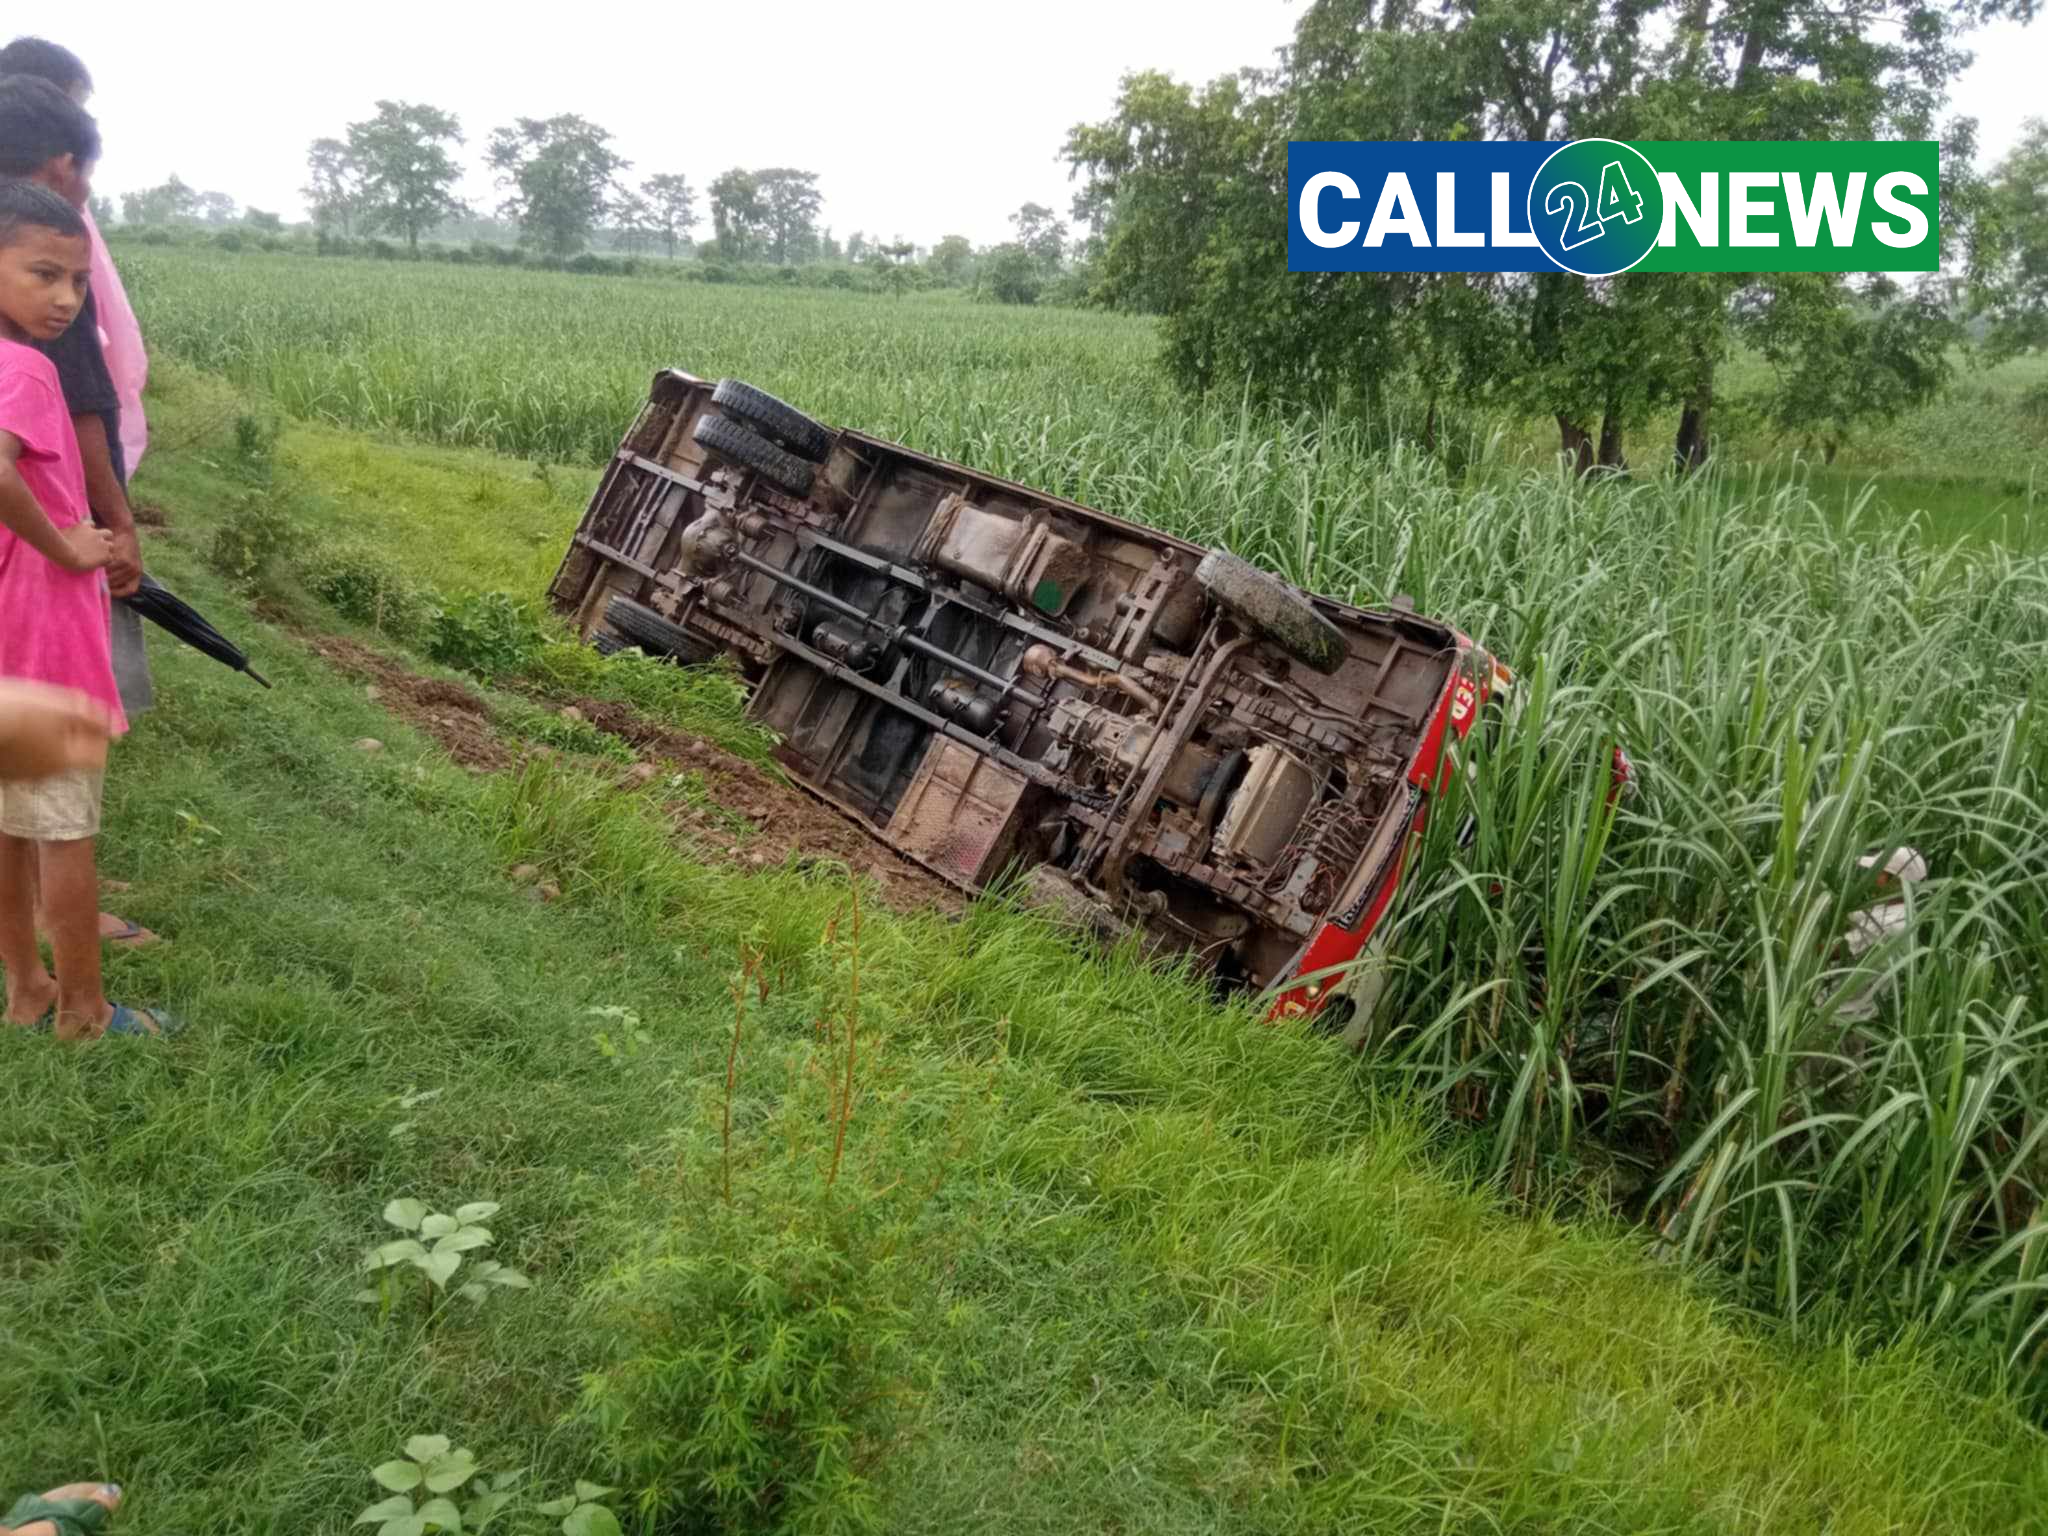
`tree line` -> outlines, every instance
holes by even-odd
[[[310,145],[304,194],[316,227],[348,239],[361,235],[393,235],[417,253],[420,240],[452,226],[480,239],[509,240],[550,258],[563,259],[601,242],[627,253],[659,251],[672,259],[692,250],[725,262],[793,266],[816,262],[844,262],[869,268],[886,289],[977,284],[1005,303],[1032,303],[1064,282],[1072,297],[1085,285],[1068,248],[1067,225],[1043,204],[1027,203],[1011,218],[1016,237],[985,249],[954,233],[928,246],[856,232],[842,241],[819,222],[824,202],[817,173],[793,167],[731,168],[704,188],[711,239],[699,246],[699,188],[681,172],[666,171],[628,182],[631,163],[615,150],[610,132],[578,115],[520,119],[489,134],[484,157],[502,195],[489,216],[469,207],[456,191],[464,170],[456,154],[466,140],[458,116],[427,104],[379,100],[372,115]]]
[[[1126,76],[1112,117],[1073,128],[1064,154],[1081,183],[1073,211],[1098,243],[1097,298],[1164,315],[1171,366],[1193,388],[1220,383],[1291,402],[1374,407],[1396,389],[1425,403],[1432,431],[1440,409],[1499,408],[1551,418],[1581,471],[1626,465],[1626,435],[1660,412],[1678,414],[1670,458],[1687,470],[1707,459],[1722,367],[1738,343],[1764,356],[1775,380],[1763,407],[1775,424],[1833,446],[1854,424],[1892,420],[1942,387],[1957,347],[1974,340],[2005,351],[2048,343],[2048,129],[2034,122],[2022,146],[1987,179],[1972,175],[1973,122],[1938,122],[1950,85],[1967,63],[1966,32],[1995,16],[2031,16],[2034,0],[1862,0],[1849,7],[1715,0],[1311,0],[1278,64],[1193,87],[1152,71]],[[1285,269],[1289,140],[1589,139],[1642,140],[1941,139],[1943,271],[1926,277],[1707,274],[1291,274]]]

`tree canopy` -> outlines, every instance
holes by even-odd
[[[786,167],[761,169],[752,173],[770,258],[780,265],[809,258],[817,244],[816,219],[822,205],[817,174]]]
[[[1114,116],[1072,130],[1065,155],[1082,181],[1074,211],[1103,241],[1097,289],[1108,300],[1165,314],[1171,365],[1194,388],[1247,378],[1255,391],[1290,399],[1372,405],[1396,382],[1428,399],[1495,400],[1556,418],[1561,444],[1584,467],[1622,463],[1623,431],[1660,408],[1681,410],[1675,457],[1688,466],[1706,457],[1715,376],[1740,326],[1768,317],[1787,377],[1853,365],[1879,346],[1899,382],[1933,376],[1954,336],[1940,277],[1907,291],[1833,276],[1795,282],[1737,275],[1633,274],[1598,281],[1565,274],[1291,274],[1286,271],[1286,146],[1290,139],[1460,140],[1930,138],[1949,83],[1968,60],[1960,38],[1987,17],[2030,12],[2034,0],[1967,0],[1948,8],[1910,0],[1860,0],[1847,10],[1730,0],[1311,0],[1276,69],[1244,71],[1197,88],[1149,71],[1125,77]],[[1968,123],[1950,126],[1944,166],[1968,143]],[[1829,419],[1860,409],[1858,396],[1837,396]],[[1912,304],[1910,324],[1884,317],[1901,300]]]
[[[1977,240],[1973,254],[1973,295],[1978,316],[1988,320],[1987,349],[1996,358],[2048,346],[2048,119],[2032,118],[2026,121],[2020,143],[1995,167],[1984,188]]]
[[[641,183],[639,194],[647,209],[650,229],[664,242],[667,256],[673,260],[679,243],[687,242],[698,220],[695,205],[695,190],[683,175],[676,173],[662,173],[650,176]]]
[[[359,220],[365,231],[387,230],[404,236],[410,248],[416,250],[419,238],[465,208],[453,190],[461,174],[449,148],[464,141],[457,116],[426,104],[379,100],[373,117],[347,126],[346,148],[360,174],[361,198]]]
[[[631,164],[612,149],[610,132],[574,113],[542,119],[524,118],[493,131],[486,157],[505,195],[498,212],[520,224],[522,242],[559,259],[583,249],[620,194],[616,178]]]
[[[364,168],[347,142],[325,136],[312,142],[307,157],[309,182],[301,189],[318,228],[337,227],[344,238],[354,235],[356,222],[367,204]]]
[[[767,236],[766,211],[756,179],[751,172],[735,166],[712,181],[709,192],[715,236],[721,254],[730,259],[744,259],[758,255],[765,246]]]

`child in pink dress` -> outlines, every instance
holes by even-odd
[[[126,730],[112,668],[109,590],[103,569],[112,557],[111,538],[92,524],[76,435],[51,363],[29,344],[59,337],[77,315],[87,292],[91,253],[83,219],[64,199],[30,181],[0,181],[0,677],[71,688],[104,708],[114,736]],[[109,1004],[102,992],[95,851],[104,774],[92,769],[76,769],[39,782],[0,784],[0,965],[5,967],[7,1017],[15,1024],[34,1025],[53,1016],[61,1039],[160,1034],[168,1020]],[[39,874],[57,974],[45,971],[37,948],[32,892]]]

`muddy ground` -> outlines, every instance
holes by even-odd
[[[698,858],[727,860],[748,867],[778,866],[793,857],[836,861],[871,878],[886,904],[901,911],[928,907],[952,914],[964,908],[966,897],[957,888],[895,853],[860,826],[797,786],[705,739],[649,719],[621,702],[585,697],[537,697],[537,703],[577,711],[585,722],[630,744],[640,759],[631,769],[605,762],[624,792],[639,790],[660,794],[679,839]],[[501,771],[535,755],[557,755],[554,749],[525,742],[497,727],[489,701],[466,685],[418,675],[390,657],[348,638],[301,632],[302,643],[340,671],[363,681],[380,707],[437,741],[454,761],[475,772]],[[679,774],[695,779],[708,799],[665,792],[664,779]]]

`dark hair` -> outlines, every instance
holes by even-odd
[[[91,76],[78,56],[62,46],[37,37],[23,35],[0,49],[0,76],[25,75],[43,78],[67,92],[75,85],[82,85],[89,95],[93,87]]]
[[[38,183],[20,179],[0,180],[0,250],[16,244],[23,230],[30,228],[44,228],[69,237],[84,238],[87,227],[80,213],[60,196]]]
[[[50,161],[71,154],[82,167],[98,160],[102,143],[94,119],[60,89],[41,77],[18,75],[0,79],[0,176],[30,176]]]

